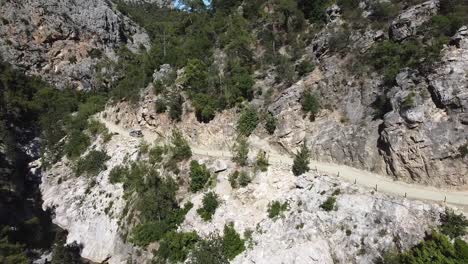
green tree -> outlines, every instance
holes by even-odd
[[[228,260],[233,260],[234,258],[245,250],[245,242],[236,231],[233,223],[229,223],[224,226],[223,243],[223,252],[225,256],[226,256]]]
[[[209,180],[211,176],[211,175],[209,171],[204,164],[200,165],[197,161],[193,160],[190,164],[190,191],[193,192],[197,192],[203,189]]]
[[[335,207],[336,198],[333,196],[329,196],[325,201],[325,202],[320,205],[320,208],[324,209],[326,211],[332,211]]]
[[[245,107],[241,113],[241,114],[237,123],[237,131],[242,135],[248,137],[255,129],[258,123],[258,116],[256,110],[252,107]]]
[[[310,157],[310,153],[307,147],[307,145],[305,141],[304,140],[303,146],[302,144],[301,150],[296,153],[295,157],[293,162],[292,171],[295,176],[297,176],[301,175],[310,170],[309,166],[310,160],[309,162]]]
[[[242,136],[238,136],[234,145],[232,149],[233,155],[232,160],[241,166],[245,166],[247,165],[249,149],[249,144],[247,138]]]
[[[266,116],[265,127],[266,131],[267,129],[268,134],[273,135],[276,129],[277,124],[277,120],[273,115],[272,113],[268,112]]]
[[[177,130],[173,130],[172,135],[171,142],[172,146],[171,147],[172,157],[171,157],[174,161],[178,162],[189,159],[192,155],[192,152],[190,146],[187,141],[183,136],[181,132]]]
[[[85,156],[78,160],[75,166],[75,171],[77,175],[80,175],[85,174],[89,176],[97,176],[97,174],[106,169],[106,167],[105,162],[111,158],[103,151],[100,151],[92,150]]]
[[[214,215],[216,210],[219,205],[218,195],[213,192],[209,192],[204,195],[202,202],[203,206],[201,208],[197,209],[197,212],[204,221],[211,221],[213,215]]]

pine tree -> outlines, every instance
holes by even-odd
[[[304,142],[301,148],[301,149],[295,156],[292,168],[292,171],[295,176],[297,176],[301,175],[310,170],[309,165],[310,161],[309,160],[310,156],[310,152],[307,148],[306,142]]]

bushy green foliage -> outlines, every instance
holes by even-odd
[[[171,143],[171,151],[172,155],[171,158],[177,162],[189,159],[192,155],[192,152],[190,146],[187,141],[183,136],[181,132],[177,130],[174,130],[172,134]]]
[[[227,259],[229,260],[233,260],[234,258],[245,250],[245,242],[236,231],[232,222],[231,224],[227,224],[224,226],[223,241],[223,252]]]
[[[296,70],[297,70],[299,76],[304,76],[311,72],[315,69],[315,65],[309,60],[308,59],[304,59],[296,66]]]
[[[215,235],[211,235],[208,239],[202,240],[198,243],[193,251],[192,251],[190,260],[189,261],[190,264],[228,264],[229,262],[227,258],[224,253],[223,240],[219,236]]]
[[[258,123],[258,116],[256,110],[252,107],[247,107],[242,110],[241,114],[237,123],[237,130],[239,134],[247,137],[254,131]]]
[[[460,239],[456,239],[454,244],[448,238],[442,234],[435,232],[433,232],[427,236],[421,243],[402,253],[394,253],[390,252],[386,254],[380,263],[387,264],[402,264],[425,263],[439,263],[462,264],[467,263],[468,259],[468,244]]]
[[[171,119],[172,120],[177,122],[181,121],[182,116],[183,112],[183,105],[184,101],[182,96],[179,94],[173,94],[169,100],[168,104],[169,108],[169,116]]]
[[[109,182],[113,184],[119,183],[124,181],[125,177],[128,173],[128,167],[118,165],[114,167],[113,167],[109,173]]]
[[[249,144],[247,138],[242,136],[238,136],[234,145],[232,149],[233,155],[232,160],[241,166],[245,166],[247,165],[249,149]]]
[[[401,108],[403,109],[407,109],[415,107],[416,102],[415,101],[414,97],[416,96],[414,92],[410,92],[404,99],[401,103]]]
[[[238,181],[238,185],[242,187],[246,187],[252,180],[252,179],[246,171],[241,171],[237,180]]]
[[[162,146],[157,145],[151,148],[150,149],[148,153],[149,158],[149,162],[153,164],[159,163],[163,161],[163,155],[166,154],[167,150]]]
[[[309,166],[310,160],[310,153],[307,147],[307,146],[306,142],[304,142],[301,148],[301,150],[296,153],[294,159],[292,169],[293,175],[297,176],[301,175],[310,170]]]
[[[268,169],[269,164],[268,161],[268,157],[265,151],[261,150],[259,150],[259,152],[257,154],[255,164],[255,168],[263,172],[266,172]]]
[[[213,192],[209,192],[204,195],[202,202],[203,206],[198,209],[197,208],[197,212],[204,221],[211,221],[212,217],[215,213],[216,210],[219,205],[219,200],[217,194]]]
[[[284,212],[288,210],[288,203],[286,202],[282,203],[278,201],[273,201],[273,202],[269,204],[267,212],[268,212],[268,217],[273,219],[283,215]]]
[[[74,170],[75,168],[75,173],[78,175],[86,174],[88,176],[95,176],[100,172],[106,169],[106,167],[105,162],[110,158],[104,151],[100,151],[92,150],[85,156],[79,159],[76,164]]]
[[[167,109],[167,106],[165,101],[161,99],[157,99],[159,100],[156,100],[155,105],[155,109],[156,113],[165,113]]]
[[[269,111],[266,115],[265,126],[266,131],[267,129],[268,134],[272,135],[275,132],[277,124],[277,120]]]
[[[320,205],[320,209],[321,208],[326,211],[332,211],[335,207],[336,198],[334,196],[330,196]]]
[[[199,238],[196,232],[181,233],[172,231],[165,234],[165,235],[161,242],[158,250],[156,254],[158,259],[162,259],[170,262],[171,263],[177,263],[185,261],[189,253],[194,247],[197,242],[198,242]]]
[[[235,171],[229,175],[228,180],[230,184],[230,186],[234,189],[238,188],[238,182],[239,174],[240,174],[238,170]]]
[[[75,130],[70,134],[66,144],[65,143],[64,150],[65,154],[70,158],[76,158],[80,156],[90,145],[90,139],[83,131]]]
[[[307,90],[302,94],[301,99],[301,103],[302,109],[305,113],[309,113],[310,115],[310,120],[314,122],[317,113],[319,112],[320,108],[320,104],[317,95],[316,95],[308,90]]]
[[[462,214],[456,214],[452,209],[446,208],[445,213],[441,215],[441,226],[439,227],[441,232],[451,238],[455,238],[464,236],[467,232],[468,225],[468,221],[464,215]]]
[[[205,164],[200,165],[197,161],[193,160],[190,164],[190,191],[195,192],[197,192],[203,189],[209,180],[211,176],[211,175]]]

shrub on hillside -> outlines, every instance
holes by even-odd
[[[309,166],[310,160],[310,153],[307,147],[307,145],[305,141],[302,146],[300,151],[298,151],[295,155],[294,161],[293,162],[292,171],[295,176],[297,176],[301,175],[310,170]]]
[[[252,107],[245,107],[241,113],[241,114],[237,123],[237,130],[239,134],[247,137],[254,131],[258,123],[258,116],[256,110]]]
[[[247,138],[242,136],[238,136],[234,145],[232,149],[233,155],[232,160],[241,166],[245,166],[247,165],[249,149],[249,144]]]
[[[180,131],[176,130],[174,130],[172,134],[171,142],[172,144],[171,153],[172,151],[172,159],[178,162],[189,159],[192,155],[192,152],[190,146]]]
[[[232,222],[231,224],[227,224],[224,226],[223,243],[223,252],[227,259],[229,260],[233,260],[234,258],[245,250],[245,242],[236,231]]]
[[[106,167],[105,162],[111,158],[103,151],[101,151],[91,150],[87,155],[83,157],[78,160],[75,166],[75,171],[77,175],[80,175],[85,174],[89,176],[95,176],[100,172],[106,169]]]
[[[280,216],[286,211],[288,210],[288,203],[286,202],[282,203],[278,201],[275,201],[269,204],[267,212],[268,212],[268,217],[271,218],[276,218]]]
[[[319,112],[320,108],[320,104],[318,99],[316,95],[312,93],[308,90],[307,90],[302,94],[301,103],[302,109],[305,113],[309,113],[310,115],[310,120],[314,122],[317,113]]]
[[[204,221],[211,221],[212,217],[215,213],[216,210],[219,205],[219,202],[217,194],[213,192],[209,192],[204,195],[202,202],[203,206],[201,208],[197,209],[197,212]]]
[[[332,211],[335,207],[336,198],[333,196],[329,196],[325,201],[325,202],[320,205],[320,208],[324,209],[326,211]]]
[[[209,180],[211,176],[210,172],[209,171],[204,164],[200,165],[197,161],[193,160],[190,164],[190,191],[193,192],[197,192],[203,189]]]

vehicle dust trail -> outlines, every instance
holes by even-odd
[[[457,206],[468,215],[468,191],[458,191],[406,183],[390,179],[392,178],[343,165],[329,163],[312,160],[310,167],[328,175],[338,177],[361,186],[375,189],[377,191],[399,196],[406,196],[407,198],[421,200],[437,202],[445,202],[449,204]],[[228,158],[233,156],[229,150],[210,149],[205,147],[195,146],[191,146],[193,153],[198,155],[207,156],[218,158]],[[268,152],[270,165],[281,166],[292,166],[293,160],[289,155],[282,154],[275,152]],[[100,121],[106,125],[110,132],[116,133],[131,138],[129,135],[129,130],[100,117]],[[142,129],[143,137],[146,142],[153,142],[161,138],[158,134],[146,129]]]

